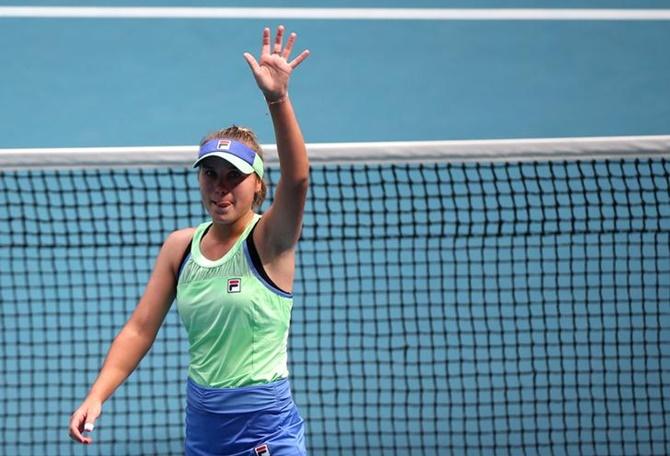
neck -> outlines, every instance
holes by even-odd
[[[243,232],[254,216],[254,212],[250,210],[250,211],[231,224],[218,224],[214,222],[210,230],[215,239],[221,242],[225,242],[233,238],[238,238]]]

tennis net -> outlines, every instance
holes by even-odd
[[[307,444],[313,455],[412,454],[670,454],[670,137],[619,138],[312,145],[310,191],[299,252],[289,356],[294,397],[307,422]],[[169,232],[204,221],[195,172],[189,168],[195,148],[140,148],[0,151],[0,280],[2,332],[0,348],[0,429],[2,454],[181,454],[187,345],[175,308],[171,310],[149,355],[107,404],[96,428],[94,446],[83,449],[67,439],[67,421],[94,379],[110,343],[128,317],[143,290],[160,245]],[[269,201],[279,175],[269,147]]]

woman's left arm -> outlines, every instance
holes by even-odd
[[[274,201],[259,223],[254,239],[264,262],[272,262],[288,253],[292,254],[300,236],[304,208],[308,186],[309,166],[305,144],[288,92],[288,84],[292,71],[310,54],[306,49],[293,60],[289,60],[296,38],[295,32],[290,34],[284,47],[283,43],[284,27],[280,26],[275,37],[274,43],[270,43],[270,31],[267,27],[263,31],[261,55],[259,62],[249,53],[244,54],[258,85],[266,99],[273,123],[280,165],[281,176],[274,193]]]

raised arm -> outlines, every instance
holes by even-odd
[[[132,315],[114,340],[98,376],[86,398],[70,418],[69,434],[72,439],[80,443],[90,444],[93,440],[83,433],[87,424],[89,432],[101,412],[102,405],[133,371],[150,348],[174,298],[175,293],[178,256],[183,252],[192,233],[192,228],[172,233],[166,240],[157,258],[153,272],[148,282],[144,293]]]
[[[309,51],[305,50],[292,60],[290,58],[296,39],[296,33],[291,33],[283,47],[284,27],[279,25],[273,44],[271,41],[269,28],[263,29],[261,55],[258,61],[249,53],[244,54],[259,87],[266,99],[273,123],[280,164],[281,177],[275,190],[273,205],[266,212],[256,231],[254,239],[264,262],[271,263],[288,253],[292,253],[300,235],[304,208],[308,185],[309,165],[304,140],[289,96],[288,87],[290,77],[294,69],[309,56]]]

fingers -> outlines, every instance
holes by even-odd
[[[250,53],[246,52],[243,55],[253,73],[256,74],[260,71],[260,68],[258,63],[254,57]]]
[[[281,55],[284,59],[288,60],[289,57],[292,51],[297,36],[296,33],[291,33],[288,38],[286,46],[283,51]]]
[[[74,441],[85,444],[89,444],[93,441],[90,437],[84,435],[84,432],[88,432],[88,428],[90,428],[90,423],[87,428],[86,418],[86,414],[78,410],[72,417],[70,423],[69,431],[69,435]]]
[[[261,56],[265,55],[270,54],[270,29],[266,27],[263,30],[262,37],[262,41]]]
[[[280,25],[277,29],[277,31],[274,44],[273,54],[281,55],[282,49],[282,45],[284,30],[285,30],[283,25]]]
[[[77,411],[71,418],[69,428],[69,434],[70,438],[80,443],[84,443],[84,438],[79,430],[79,426],[82,420],[83,422],[83,417],[77,415]]]
[[[270,40],[271,28],[265,27],[262,34],[262,43],[260,63],[249,53],[244,53],[244,57],[251,69],[254,75],[259,75],[262,69],[261,65],[265,66],[272,61],[276,61],[274,54],[287,62],[291,69],[293,69],[300,65],[310,54],[309,50],[302,51],[297,57],[290,61],[288,60],[293,50],[297,37],[297,33],[291,33],[287,40],[286,45],[282,50],[283,39],[285,28],[283,25],[279,25],[277,29],[274,41],[271,46]],[[272,45],[272,53],[269,52]]]
[[[283,47],[283,39],[285,31],[285,27],[283,25],[279,25],[277,29],[274,41],[272,45],[272,52],[270,52],[270,36],[271,32],[270,28],[266,27],[263,30],[261,57],[267,54],[278,55],[288,61],[297,38],[297,33],[291,33],[288,38],[285,47]],[[295,62],[294,67],[300,64],[307,56],[302,54],[292,62]]]
[[[310,51],[308,50],[304,50],[303,52],[290,62],[289,61],[289,66],[293,69],[295,68],[301,63],[310,55]]]
[[[69,435],[74,441],[85,444],[90,444],[94,440],[86,434],[92,432],[95,426],[95,422],[101,411],[95,407],[82,407],[73,414],[70,421],[69,431]]]

